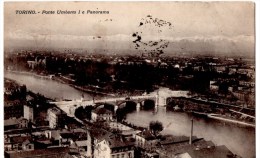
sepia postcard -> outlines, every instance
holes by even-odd
[[[29,1],[19,2],[4,2],[4,56],[4,82],[3,128],[4,140],[2,146],[5,154],[0,157],[13,158],[147,158],[256,158],[255,106],[255,2],[209,2],[205,1],[183,2],[178,1],[148,2],[74,2],[70,1],[58,2]]]

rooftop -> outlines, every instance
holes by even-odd
[[[156,138],[151,132],[150,130],[145,130],[141,132],[137,134],[137,135],[142,137],[146,139],[147,140],[155,140]]]
[[[107,139],[107,140],[111,149],[115,148],[113,149],[118,148],[131,147],[135,145],[135,142],[131,142],[123,139],[121,136],[112,135],[108,138]]]
[[[103,139],[110,137],[108,136],[112,135],[112,133],[105,130],[96,128],[91,128],[93,129],[90,129],[91,136],[98,140],[99,141],[105,140]]]
[[[60,139],[60,131],[58,130],[55,130],[51,131],[51,137],[55,139],[55,140]]]
[[[56,147],[54,148],[40,149],[36,150],[26,151],[18,151],[20,152],[15,151],[11,151],[5,152],[5,157],[14,158],[27,158],[40,157],[52,157],[61,158],[65,158],[69,151],[70,150],[66,147]]]
[[[58,114],[67,114],[65,112],[60,109],[56,107],[52,107],[54,108],[50,108],[49,110],[57,115]]]
[[[86,130],[82,129],[74,129],[72,130],[64,130],[60,132],[60,136],[64,139],[68,139],[69,138],[73,140],[73,141],[80,140],[86,140],[88,138],[88,134]]]
[[[13,144],[18,143],[22,143],[26,141],[26,140],[30,140],[28,141],[32,140],[31,136],[15,136],[10,139],[11,143],[15,143]]]
[[[4,120],[4,126],[7,126],[18,125],[19,123],[17,119],[6,119],[8,120]]]
[[[233,154],[232,153],[226,146],[215,146],[215,144],[211,141],[205,141],[205,140],[201,138],[199,139],[193,139],[193,142],[191,146],[188,142],[188,141],[183,142],[162,144],[158,150],[160,154],[161,157],[164,158],[174,155],[175,155],[176,158],[202,158],[200,157],[207,158],[225,158],[232,157]]]
[[[192,158],[202,158],[200,157],[207,158],[225,158],[232,157],[233,155],[233,154],[226,146],[222,145],[223,146],[218,146],[209,148],[205,148],[198,150],[192,150],[188,151],[188,153],[191,157]]]
[[[75,144],[79,147],[85,146],[89,143],[88,142],[87,140],[82,140],[84,141],[75,141]]]
[[[160,142],[162,145],[173,144],[186,142],[190,142],[189,141],[190,138],[186,136],[175,136],[167,135],[163,137]],[[195,136],[192,137],[193,142],[195,141],[198,142],[196,141],[201,139],[199,139]]]

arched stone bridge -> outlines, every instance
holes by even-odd
[[[110,98],[106,98],[95,100],[96,99],[90,100],[85,100],[82,98],[83,99],[69,101],[65,101],[49,102],[55,104],[69,115],[74,117],[75,109],[76,109],[81,106],[85,107],[86,106],[92,105],[93,106],[99,103],[106,103],[114,105],[115,107],[114,109],[116,110],[125,103],[130,101],[136,103],[136,106],[137,110],[143,105],[145,101],[149,100],[154,102],[155,110],[156,110],[158,106],[165,106],[166,104],[167,98],[172,97],[177,97],[179,96],[188,97],[188,91],[174,91],[170,90],[167,88],[160,89],[154,92],[144,95],[137,96],[121,97],[115,98],[117,97]]]

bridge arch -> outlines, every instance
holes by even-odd
[[[123,108],[129,112],[135,111],[137,107],[138,102],[137,102],[133,100],[128,100],[121,102],[117,104],[118,108],[118,109]]]
[[[151,110],[155,108],[156,106],[156,101],[152,99],[145,99],[142,104],[142,108],[145,110]]]

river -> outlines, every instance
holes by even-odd
[[[169,134],[181,136],[183,135],[188,136],[190,135],[191,121],[192,117],[194,121],[194,128],[193,135],[198,137],[202,137],[206,140],[210,140],[217,145],[226,145],[232,152],[245,158],[251,158],[255,157],[255,128],[238,127],[234,125],[230,124],[225,124],[224,122],[220,122],[209,118],[192,116],[188,114],[184,113],[172,112],[166,112],[165,107],[159,107],[157,114],[150,112],[146,111],[142,111],[131,113],[127,115],[127,121],[140,126],[147,127],[152,120],[156,121],[157,120],[163,123],[164,127],[167,127],[161,132],[164,134]]]
[[[5,72],[5,77],[12,79],[16,81],[20,84],[25,84],[28,90],[30,90],[35,93],[39,93],[49,98],[56,99],[61,99],[59,100],[67,99],[71,100],[76,99],[80,99],[83,93],[85,99],[86,98],[90,98],[94,97],[91,94],[77,90],[74,88],[66,84],[64,84],[54,80],[33,76],[28,73],[27,73]]]
[[[195,119],[194,120],[194,135],[198,137],[202,137],[206,139],[206,140],[210,140],[217,145],[226,145],[232,152],[245,158],[251,158],[255,157],[255,129],[253,128],[239,127],[210,119],[206,118],[192,116],[185,113],[170,112],[166,112],[165,107],[159,107],[157,114],[149,111],[144,111],[134,112],[127,115],[127,121],[141,126],[148,126],[149,122],[153,120],[160,120],[166,128],[161,132],[165,134],[182,135],[189,136],[190,132],[190,128],[191,118]],[[26,74],[7,72],[5,72],[5,77],[15,80],[21,84],[25,84],[29,90],[38,93],[42,94],[47,97],[51,98],[64,99],[80,99],[84,93],[84,99],[91,99],[93,96],[90,94],[82,92],[67,85],[53,80],[41,78]]]

